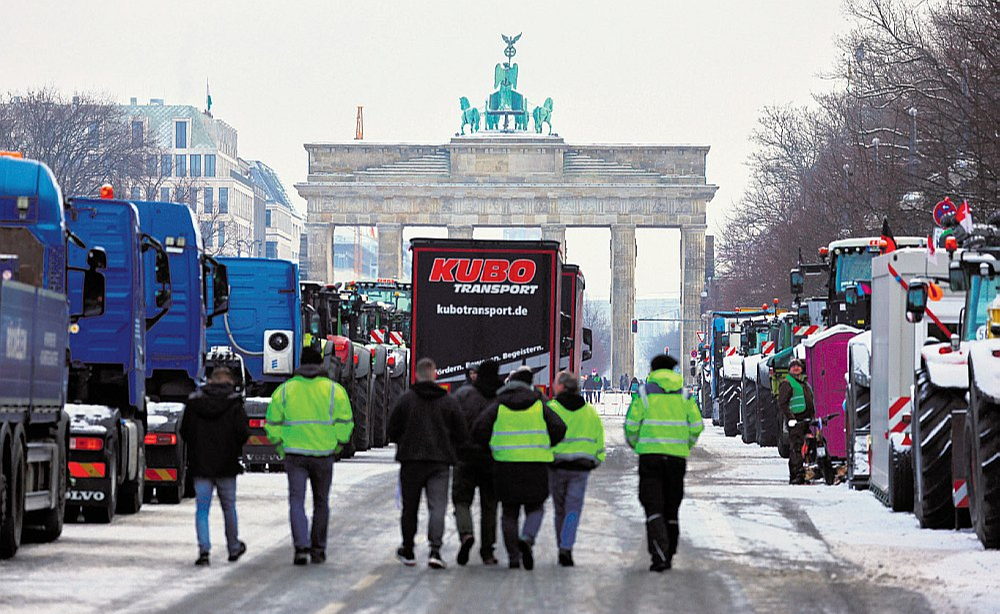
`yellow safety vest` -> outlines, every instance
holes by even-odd
[[[494,459],[499,462],[538,462],[551,463],[554,458],[546,423],[544,418],[542,401],[538,400],[528,409],[515,411],[501,404],[498,409],[497,417],[489,444]]]

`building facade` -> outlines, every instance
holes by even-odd
[[[287,193],[276,172],[261,161],[249,161],[251,179],[264,199],[265,218],[263,224],[264,257],[288,260],[295,262],[300,262],[300,243],[305,221],[304,216],[295,209],[288,197]]]
[[[153,99],[147,104],[139,104],[134,97],[124,109],[130,119],[133,143],[152,146],[158,153],[148,155],[144,162],[145,172],[149,179],[144,185],[131,187],[130,198],[185,203],[197,214],[206,251],[214,255],[237,256],[263,256],[265,247],[263,224],[266,215],[264,194],[256,191],[251,176],[251,165],[238,156],[238,134],[234,127],[190,105],[166,105],[162,99]]]

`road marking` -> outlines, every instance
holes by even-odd
[[[363,577],[352,586],[351,589],[353,591],[359,591],[364,590],[371,586],[380,578],[380,574],[370,574]]]
[[[315,614],[338,614],[345,606],[345,604],[340,602],[332,602],[324,608]]]
[[[718,550],[735,554],[745,554],[746,552],[732,526],[720,509],[719,503],[700,500],[695,500],[691,502],[696,504],[697,516],[709,529],[707,534]]]

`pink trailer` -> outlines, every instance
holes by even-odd
[[[848,368],[848,341],[863,331],[846,325],[837,325],[803,340],[806,353],[806,372],[808,380],[813,389],[817,417],[830,416],[824,420],[823,432],[827,442],[827,449],[830,456],[836,458],[846,458],[846,417],[844,407],[846,384],[845,376]]]

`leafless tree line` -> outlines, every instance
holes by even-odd
[[[816,96],[810,107],[772,106],[764,110],[752,138],[757,147],[749,160],[751,178],[746,192],[723,228],[718,267],[722,306],[762,304],[774,297],[788,298],[788,270],[796,264],[800,247],[806,259],[813,259],[818,247],[841,237],[878,235],[885,217],[896,235],[927,235],[933,223],[930,211],[946,195],[955,200],[968,199],[977,218],[1000,208],[1000,133],[1000,0],[847,0],[846,8],[855,26],[839,43],[844,55],[827,75],[837,84],[834,91]]]

